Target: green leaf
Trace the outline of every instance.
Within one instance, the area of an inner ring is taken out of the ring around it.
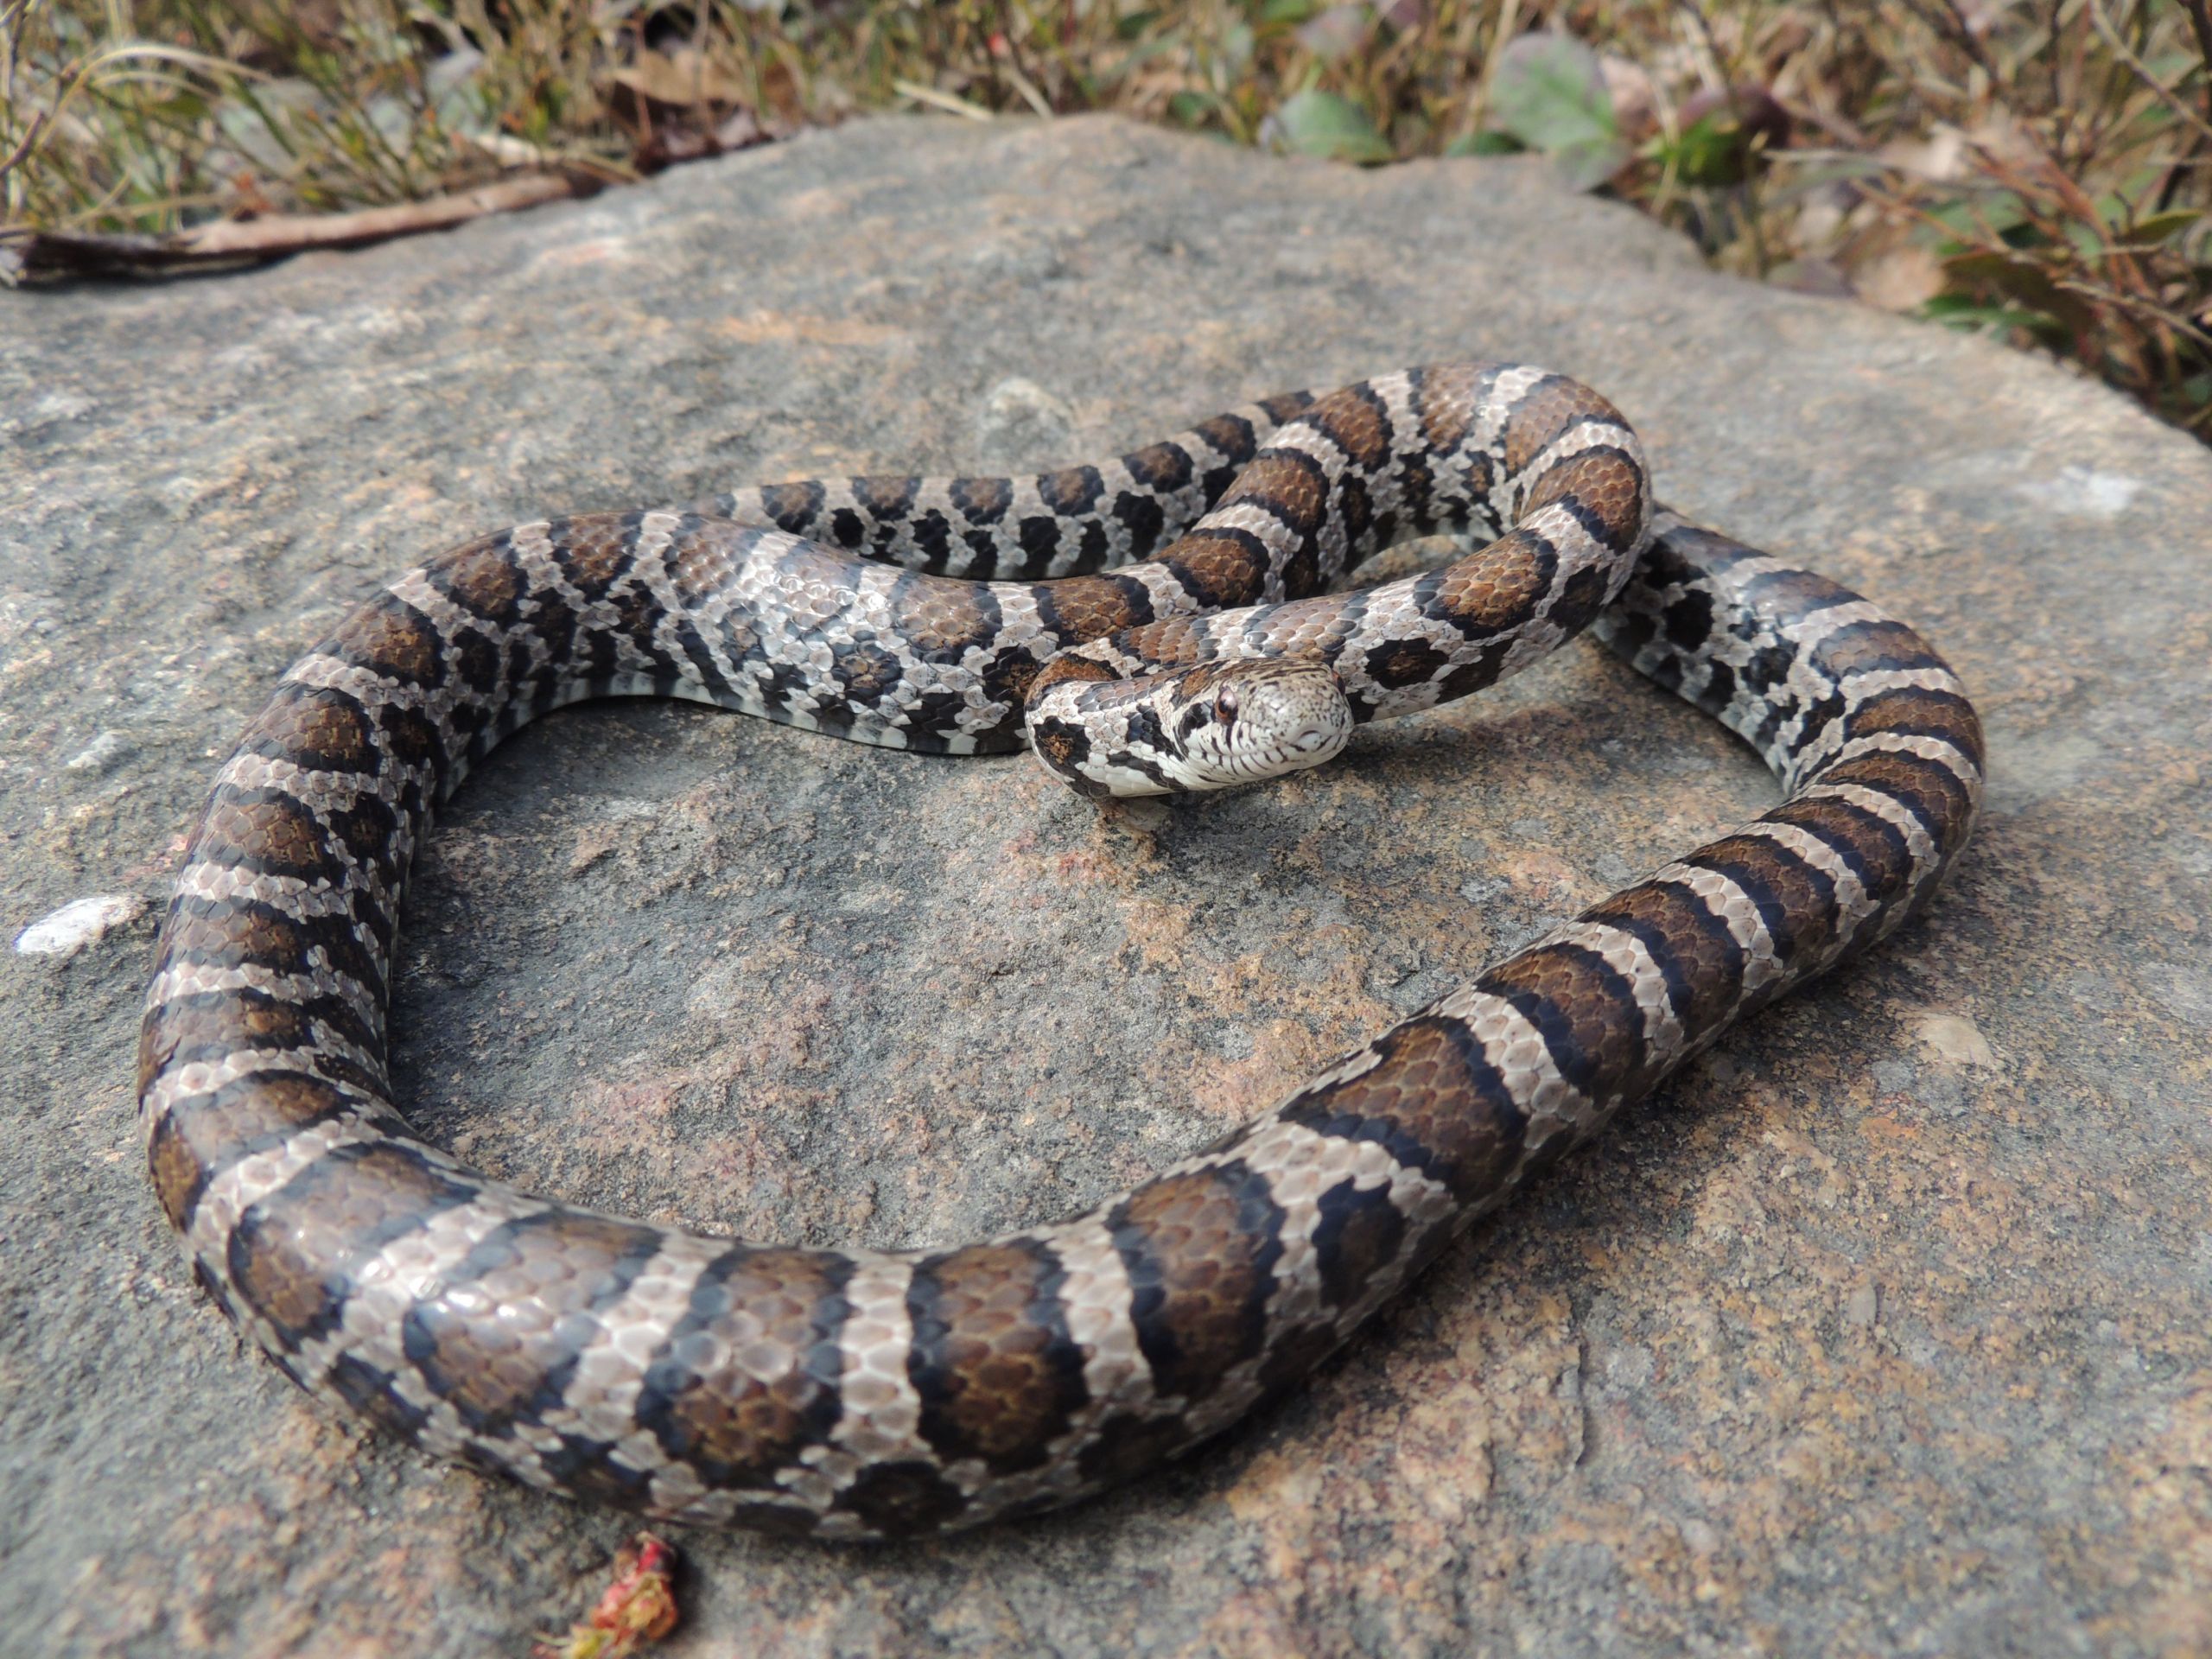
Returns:
[[[1219,66],[1231,81],[1238,77],[1252,59],[1255,45],[1255,37],[1251,27],[1239,22],[1224,31],[1217,46]]]
[[[2105,257],[2110,245],[2102,226],[2069,221],[2065,227],[2066,239],[2086,261],[2093,264]]]
[[[1485,130],[1461,136],[1454,140],[1442,152],[1448,157],[1506,155],[1523,153],[1526,146],[1509,134],[1491,130]]]
[[[1185,90],[1174,92],[1168,100],[1167,111],[1170,119],[1181,126],[1196,128],[1204,124],[1213,116],[1217,102],[1211,95]]]
[[[2047,318],[2064,330],[2078,334],[2092,330],[2095,318],[2088,303],[2078,296],[2058,287],[2050,272],[2040,265],[1994,252],[1977,252],[1955,256],[1943,262],[1951,290],[1986,289]]]
[[[2152,244],[2162,242],[2177,235],[2204,219],[2203,212],[2196,209],[2177,209],[2148,216],[2126,227],[2126,238],[2130,243]]]
[[[1938,252],[1951,253],[1981,246],[1986,234],[1992,232],[2012,246],[2031,245],[2041,238],[2028,221],[2024,205],[2015,193],[2006,190],[1977,192],[1970,197],[1957,197],[1929,208],[1928,216],[1953,232],[1956,241],[1939,246]]]
[[[1925,302],[1919,310],[1923,317],[1961,331],[2023,330],[2051,347],[2063,348],[2070,340],[2064,327],[2046,315],[2018,306],[1980,303],[1963,296],[1942,295]]]
[[[1735,119],[1726,112],[1718,111],[1703,117],[1681,131],[1669,149],[1678,175],[1684,183],[1695,186],[1720,187],[1742,183],[1745,172],[1745,154],[1743,131]]]
[[[1489,97],[1489,111],[1493,124],[1528,148],[1547,153],[1560,162],[1573,188],[1588,189],[1609,179],[1629,159],[1596,54],[1582,43],[1563,35],[1539,32],[1516,37],[1500,53],[1493,67]]]
[[[1383,162],[1393,159],[1393,152],[1362,109],[1337,94],[1310,89],[1292,97],[1277,108],[1271,120],[1282,148],[1294,153],[1361,163]]]
[[[1618,139],[1618,125],[1595,53],[1567,35],[1537,33],[1517,37],[1497,56],[1490,92],[1490,110],[1496,124],[1531,149],[1555,152]]]
[[[1579,191],[1592,190],[1613,178],[1629,160],[1631,153],[1624,143],[1603,141],[1569,146],[1551,152],[1550,157],[1568,188]]]

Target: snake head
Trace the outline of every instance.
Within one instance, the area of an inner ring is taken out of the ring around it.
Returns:
[[[1032,697],[1027,726],[1037,755],[1050,771],[1084,795],[1126,797],[1197,792],[1254,783],[1323,763],[1341,752],[1354,722],[1351,707],[1333,669],[1308,658],[1223,661],[1127,679],[1061,679]]]
[[[1208,790],[1256,782],[1325,763],[1341,752],[1351,731],[1353,715],[1335,671],[1325,664],[1296,658],[1211,664],[1178,677],[1161,721],[1176,759],[1168,769],[1183,790]]]

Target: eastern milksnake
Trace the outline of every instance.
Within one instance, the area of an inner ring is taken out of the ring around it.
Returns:
[[[1115,461],[1020,479],[809,482],[737,493],[697,510],[579,517],[508,529],[408,571],[293,666],[219,776],[162,926],[140,1047],[139,1095],[154,1185],[204,1287],[295,1380],[433,1451],[546,1488],[691,1523],[755,1525],[842,1537],[907,1535],[1052,1506],[1119,1480],[1211,1434],[1310,1369],[1462,1230],[1742,1016],[1885,934],[1921,906],[1966,842],[1981,790],[1981,733],[1957,680],[1917,635],[1849,591],[1651,507],[1641,448],[1616,410],[1583,385],[1521,365],[1448,365],[1246,408]],[[1784,804],[1606,900],[1389,1030],[1230,1136],[1082,1216],[957,1249],[885,1254],[744,1244],[599,1216],[496,1185],[415,1137],[391,1101],[384,1020],[402,888],[435,809],[500,737],[551,707],[608,694],[683,696],[883,746],[964,755],[1024,747],[1086,794],[1160,792],[1243,782],[1326,760],[1357,721],[1412,713],[1513,673],[1587,626],[1642,671],[1745,735],[1782,778]],[[1487,544],[1439,570],[1342,594],[1324,589],[1376,549],[1431,531],[1468,531]]]

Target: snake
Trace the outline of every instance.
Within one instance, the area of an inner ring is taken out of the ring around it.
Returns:
[[[1299,1382],[1453,1240],[1743,1018],[1887,935],[1923,906],[1966,844],[1983,790],[1984,740],[1961,681],[1916,632],[1853,592],[1656,505],[1640,442],[1615,406],[1580,382],[1529,365],[1464,361],[1251,404],[1113,461],[1015,478],[864,477],[744,488],[688,508],[572,516],[508,528],[422,563],[368,599],[289,669],[217,776],[160,927],[138,1052],[138,1100],[153,1189],[207,1294],[296,1383],[428,1452],[543,1490],[676,1522],[852,1539],[906,1538],[1057,1507],[1185,1453]],[[884,1251],[755,1243],[602,1215],[488,1179],[413,1133],[391,1096],[385,1014],[407,873],[440,805],[503,736],[554,707],[613,695],[693,698],[811,731],[913,752],[977,756],[1026,749],[1082,796],[1179,795],[1263,781],[1338,756],[1353,728],[1469,696],[1586,632],[1747,741],[1780,779],[1782,804],[1598,903],[1394,1026],[1230,1135],[1077,1216],[954,1248]],[[1366,588],[1340,581],[1380,549],[1428,534],[1458,537],[1448,560]]]

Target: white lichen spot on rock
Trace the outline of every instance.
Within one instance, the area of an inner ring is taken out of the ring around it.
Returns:
[[[1921,1018],[1914,1028],[1914,1039],[1940,1065],[1953,1068],[1973,1067],[1996,1069],[2001,1065],[1999,1056],[1973,1020],[1961,1014],[1932,1014]]]
[[[103,894],[79,899],[64,906],[30,925],[17,936],[14,946],[18,954],[68,957],[116,928],[134,920],[146,911],[146,900],[135,894]]]
[[[1511,883],[1502,878],[1484,875],[1475,875],[1464,880],[1459,889],[1460,896],[1470,904],[1478,906],[1487,905],[1510,891]]]
[[[79,753],[65,763],[65,770],[74,772],[104,772],[132,752],[135,746],[123,734],[112,730],[102,730]]]
[[[988,393],[978,420],[978,437],[982,454],[995,464],[1041,465],[1065,458],[1076,424],[1073,410],[1067,401],[1030,379],[1016,377],[1001,380]]]
[[[2145,963],[2138,971],[2153,997],[2187,1026],[2203,1030],[2212,1030],[2212,975],[2178,963]]]
[[[2049,477],[2026,480],[2018,486],[2021,493],[2056,512],[2078,517],[2109,521],[2124,512],[2144,487],[2142,480],[2069,463]]]

